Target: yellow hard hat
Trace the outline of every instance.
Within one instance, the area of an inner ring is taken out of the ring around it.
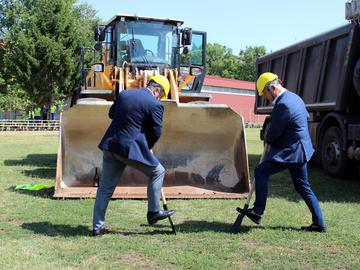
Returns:
[[[163,98],[167,98],[170,88],[170,84],[168,80],[165,76],[161,75],[155,75],[150,77],[149,82],[153,81],[163,87],[165,93],[165,97]]]
[[[268,83],[272,82],[273,81],[278,79],[278,77],[276,74],[269,72],[264,72],[266,73],[262,73],[257,80],[256,85],[259,97],[260,96],[264,95],[263,94],[264,89]]]

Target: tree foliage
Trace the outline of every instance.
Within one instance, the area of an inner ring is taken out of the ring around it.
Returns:
[[[0,95],[0,111],[11,111],[24,110],[30,108],[32,102],[31,102],[28,94],[24,89],[14,82],[10,84],[6,85],[6,91],[1,92]]]
[[[213,44],[209,43],[207,45],[207,74],[212,75],[229,78],[235,79],[238,66],[238,61],[237,57],[233,54],[231,49],[221,45],[218,43]]]
[[[234,79],[252,81],[256,81],[256,58],[265,54],[265,47],[261,46],[256,46],[254,47],[250,46],[241,51],[238,56],[234,55],[231,49],[221,45],[218,43],[213,43],[215,44],[207,43],[207,74],[212,75]]]
[[[239,54],[239,71],[238,76],[237,78],[241,80],[251,81],[255,81],[256,79],[256,61],[257,57],[265,55],[266,51],[265,47],[263,46],[258,46],[254,47],[250,46],[245,48],[245,50],[241,50]]]
[[[52,99],[69,94],[79,79],[80,50],[82,46],[89,46],[93,44],[93,27],[98,21],[95,11],[86,4],[77,4],[75,0],[1,0],[0,19],[0,32],[6,44],[2,49],[2,59],[4,68],[1,72],[3,78],[8,84],[13,81],[27,91],[33,102],[37,104],[49,104]]]
[[[99,21],[95,11],[88,4],[80,4],[75,0],[0,0],[0,39],[5,41],[4,46],[0,46],[0,109],[16,109],[21,107],[21,100],[23,100],[22,109],[31,102],[35,105],[50,104],[53,100],[57,101],[71,92],[79,81],[80,50],[82,46],[93,46],[93,28]],[[256,74],[255,68],[256,57],[265,54],[265,47],[247,47],[235,56],[231,49],[216,43],[207,45],[207,74],[236,79],[254,81]],[[200,56],[200,50],[192,48],[191,58]]]

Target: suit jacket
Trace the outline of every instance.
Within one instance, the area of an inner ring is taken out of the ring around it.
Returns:
[[[164,108],[161,102],[156,99],[148,89],[141,89],[139,90],[127,90],[121,92],[109,111],[109,117],[113,119],[99,145],[100,149],[110,151],[128,159],[137,161],[150,166],[156,166],[160,163],[151,151],[150,151],[160,137],[162,132],[162,120]]]
[[[307,124],[308,114],[304,102],[298,95],[289,91],[285,91],[276,101],[271,115],[270,126],[268,131],[265,136],[265,141],[272,146],[271,147],[264,160],[269,160],[286,163],[304,163],[309,161],[314,152],[313,146],[311,140],[308,130],[308,122]]]

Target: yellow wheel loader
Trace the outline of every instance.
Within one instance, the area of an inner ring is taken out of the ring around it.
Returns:
[[[100,180],[102,153],[97,147],[110,122],[108,111],[119,92],[146,87],[149,78],[156,74],[163,74],[169,79],[171,86],[170,94],[167,100],[163,100],[165,109],[164,114],[163,133],[153,150],[155,154],[166,169],[164,184],[164,191],[168,198],[237,198],[249,190],[249,175],[243,118],[226,105],[209,104],[209,96],[200,93],[205,74],[206,33],[193,30],[189,28],[181,28],[183,22],[179,20],[154,18],[119,14],[115,16],[105,25],[95,27],[95,48],[83,48],[81,54],[82,65],[81,72],[81,85],[73,93],[69,108],[61,114],[61,125],[58,150],[55,197],[94,197]],[[139,172],[127,167],[112,198],[146,198],[147,178]],[[94,59],[91,64],[86,65],[89,54]]]

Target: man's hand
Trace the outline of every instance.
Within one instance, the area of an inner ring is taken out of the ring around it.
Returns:
[[[264,141],[266,140],[267,134],[270,128],[270,123],[268,123],[265,127],[265,128],[263,127],[260,131],[260,139]]]

